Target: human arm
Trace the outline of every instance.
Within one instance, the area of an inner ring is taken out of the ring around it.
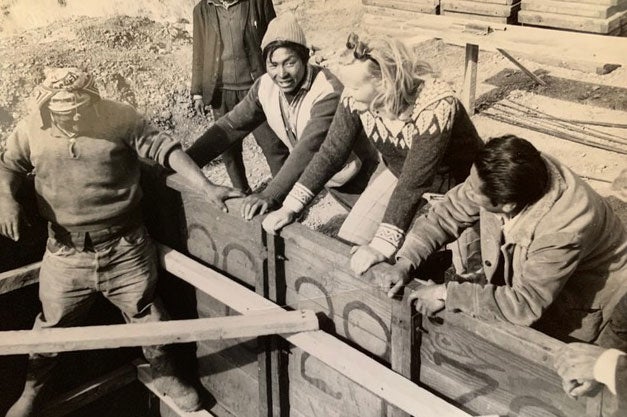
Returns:
[[[211,127],[195,140],[191,147],[186,150],[186,153],[201,167],[210,162],[236,143],[242,140],[252,131],[266,120],[265,114],[258,100],[258,93],[260,80],[257,80],[248,92],[244,99],[237,104],[231,111],[222,117]]]
[[[214,184],[206,178],[200,169],[188,155],[179,148],[176,148],[169,153],[168,164],[173,170],[189,181],[194,190],[196,190],[209,199],[210,202],[225,212],[229,211],[223,201],[228,198],[243,197],[244,193],[229,187],[220,186]]]
[[[257,196],[249,196],[248,201],[242,207],[242,216],[248,220],[257,214],[263,214],[264,209],[272,208],[280,204],[320,149],[327,136],[337,108],[339,97],[339,93],[336,89],[320,99],[312,106],[310,118],[303,130],[296,144],[278,173],[271,181],[263,192]]]
[[[0,234],[9,238],[15,241],[19,240],[23,220],[21,206],[16,200],[16,195],[23,181],[25,175],[33,170],[33,167],[30,160],[30,146],[25,124],[26,123],[22,123],[14,130],[8,138],[0,155]]]
[[[263,223],[264,228],[269,232],[275,232],[290,222],[313,200],[315,196],[324,186],[333,175],[341,169],[350,155],[354,141],[356,140],[361,129],[361,122],[357,114],[349,109],[347,99],[343,99],[338,106],[324,141],[284,200],[281,208],[276,215],[266,217]]]
[[[607,386],[612,394],[617,394],[617,371],[619,360],[626,358],[625,353],[616,349],[608,349],[595,345],[584,343],[570,343],[559,352],[555,361],[554,365],[558,373],[563,380],[563,387],[568,394],[575,397],[583,395],[591,391],[594,387],[596,383],[601,383]]]

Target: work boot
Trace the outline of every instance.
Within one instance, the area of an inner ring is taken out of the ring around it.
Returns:
[[[150,363],[154,387],[161,393],[170,397],[181,410],[188,412],[196,411],[202,408],[202,402],[195,388],[190,384],[179,377],[176,373],[172,358],[167,354],[154,357],[147,357],[148,362]]]
[[[41,409],[44,388],[46,381],[48,381],[57,362],[57,357],[42,357],[38,356],[29,358],[26,380],[22,394],[7,412],[6,417],[36,417]]]

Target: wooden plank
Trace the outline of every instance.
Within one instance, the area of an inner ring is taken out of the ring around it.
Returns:
[[[8,293],[38,282],[39,273],[41,262],[37,262],[23,267],[0,273],[0,295]]]
[[[554,13],[538,12],[525,10],[518,13],[520,23],[558,28],[575,30],[587,32],[606,34],[621,26],[621,20],[627,12],[619,12],[606,19],[598,19],[585,17],[562,15]]]
[[[433,0],[362,0],[362,4],[368,6],[383,7],[401,11],[403,10],[422,13],[435,13],[438,4],[439,3]]]
[[[392,318],[393,322],[391,340],[391,365],[392,369],[412,381],[416,382],[420,380],[419,369],[420,371],[420,356],[416,354],[420,349],[421,336],[417,329],[422,320],[422,316],[414,311],[413,305],[409,302],[409,295],[415,287],[411,282],[404,290],[402,299],[393,303],[392,308]],[[388,411],[388,417],[409,417],[407,414],[391,405]]]
[[[306,332],[285,336],[287,341],[319,359],[331,368],[390,403],[407,412],[414,415],[439,417],[444,415],[452,417],[469,415],[416,385],[334,337],[321,331]],[[159,245],[159,253],[161,264],[166,270],[172,273],[218,300],[223,302],[242,314],[249,314],[255,311],[284,310],[270,301],[240,285],[221,274],[169,248]]]
[[[466,44],[465,57],[465,66],[464,79],[462,87],[461,98],[462,103],[470,115],[475,114],[475,104],[477,68],[479,49],[478,45],[472,44]]]
[[[570,2],[580,4],[592,4],[596,5],[613,6],[625,3],[627,0],[556,0],[554,1],[565,2]]]
[[[441,8],[446,11],[492,16],[503,17],[508,17],[512,15],[514,11],[520,9],[520,2],[510,5],[502,5],[486,3],[480,3],[471,1],[453,0],[442,0]]]
[[[287,304],[294,308],[309,308],[325,316],[325,328],[340,336],[356,343],[364,349],[388,362],[389,352],[391,317],[391,300],[375,286],[371,284],[369,276],[355,277],[349,268],[350,250],[349,246],[329,237],[314,232],[301,225],[295,225],[282,233],[285,244],[285,256],[284,266],[287,291]]]
[[[193,342],[200,340],[254,337],[264,335],[315,330],[319,328],[317,316],[311,311],[297,311],[289,312],[272,311],[246,316],[239,316],[146,323],[138,323],[118,325],[65,328],[55,328],[36,330],[24,330],[0,332],[0,355],[35,353],[59,352],[111,348]]]
[[[615,13],[626,10],[627,2],[614,6],[559,1],[555,0],[526,0],[522,2],[522,10],[545,12],[566,15],[589,17],[601,19],[607,19]]]
[[[140,361],[135,363],[137,370],[137,378],[163,403],[165,404],[180,417],[217,417],[206,410],[201,410],[194,412],[185,412],[178,407],[170,397],[163,395],[154,385],[149,365]]]
[[[602,37],[596,34],[567,32],[551,29],[511,25],[506,26],[506,30],[494,32],[484,36],[461,32],[452,26],[466,20],[450,16],[441,16],[402,18],[394,18],[364,13],[363,26],[406,39],[414,37],[414,42],[430,38],[442,39],[449,44],[464,46],[468,43],[478,44],[482,50],[491,51],[502,48],[518,56],[526,56],[536,62],[543,63],[585,71],[595,72],[599,69],[616,65],[627,65],[627,39],[615,37]]]
[[[553,369],[553,359],[563,343],[528,328],[512,326],[496,322],[484,322],[460,314],[446,313],[439,316],[438,320],[422,320],[425,331],[422,336],[421,357],[421,381],[466,408],[477,414],[489,412],[500,415],[534,417],[547,416],[564,417],[586,414],[586,400],[575,400],[568,397],[563,391],[560,378]]]
[[[470,0],[476,3],[487,3],[492,4],[507,5],[511,5],[515,3],[521,2],[521,0]]]
[[[508,17],[504,17],[484,15],[467,13],[447,10],[444,10],[440,13],[444,16],[457,19],[470,20],[474,20],[478,21],[495,23],[504,24],[514,23],[515,19],[512,16]]]
[[[137,380],[137,373],[135,367],[129,364],[121,367],[111,372],[72,390],[59,397],[53,399],[43,410],[40,417],[60,417],[65,416],[118,390],[127,386]]]
[[[506,51],[502,49],[498,48],[497,50],[505,57],[511,62],[515,65],[521,70],[528,76],[538,84],[541,85],[545,86],[547,84],[543,80],[538,77],[525,67],[522,64]]]
[[[386,7],[373,6],[367,5],[362,6],[366,12],[372,13],[377,15],[403,17],[407,18],[416,17],[427,14],[436,14],[438,9],[436,6],[428,5],[420,3],[416,5],[416,10],[412,11],[408,10],[398,10]]]
[[[339,374],[333,369],[317,358],[299,348],[292,348],[289,355],[290,395],[290,410],[295,409],[308,417],[381,417],[385,415],[387,405],[378,396],[354,383],[349,379]]]

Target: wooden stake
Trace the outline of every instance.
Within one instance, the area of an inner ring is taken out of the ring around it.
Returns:
[[[479,46],[475,44],[468,43],[466,44],[465,67],[464,80],[461,97],[462,97],[462,103],[466,109],[469,115],[473,115],[475,112],[475,101],[477,77],[477,69]]]
[[[146,323],[50,329],[0,332],[0,355],[72,351],[122,347],[127,346],[140,346],[192,342],[200,340],[218,340],[236,338],[246,338],[279,333],[292,333],[319,329],[317,316],[311,311],[301,310],[292,312],[282,311],[265,312],[252,315]]]

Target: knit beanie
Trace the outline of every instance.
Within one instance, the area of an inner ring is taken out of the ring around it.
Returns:
[[[291,13],[287,12],[273,19],[269,24],[261,43],[261,49],[263,50],[271,43],[277,41],[289,41],[307,47],[307,44],[305,35],[295,16]]]

